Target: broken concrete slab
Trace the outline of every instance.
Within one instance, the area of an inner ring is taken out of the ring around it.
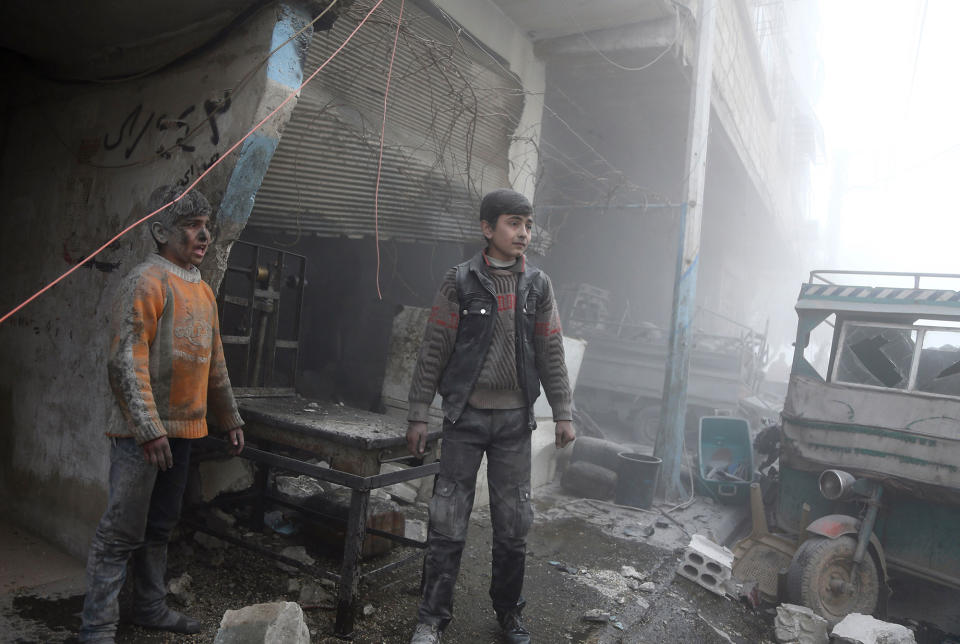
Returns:
[[[336,607],[336,599],[332,591],[322,585],[313,581],[309,581],[300,585],[299,592],[298,603],[304,609],[311,609],[315,608],[324,609],[331,609]]]
[[[281,556],[291,559],[308,566],[314,565],[315,561],[306,551],[305,546],[288,546],[281,551]],[[280,562],[279,567],[284,570],[293,573],[298,571],[295,567]]]
[[[189,607],[195,600],[195,596],[191,589],[192,582],[192,578],[189,573],[184,573],[178,577],[173,578],[168,582],[167,587],[168,594],[172,596],[181,606]]]
[[[229,610],[225,612],[213,644],[310,644],[309,628],[304,620],[303,612],[299,605],[293,602],[275,602],[248,606],[238,610]]]
[[[836,624],[831,633],[831,641],[847,644],[917,644],[913,631],[902,625],[882,621],[870,616],[857,613],[852,613]]]
[[[406,519],[404,529],[404,537],[410,539],[416,540],[421,542],[426,541],[428,530],[427,522],[419,519]]]
[[[322,483],[316,479],[306,475],[293,476],[279,475],[275,477],[274,484],[277,492],[294,499],[300,500],[326,492],[326,489]]]
[[[251,461],[240,458],[232,458],[225,460],[210,460],[200,462],[198,466],[201,497],[204,502],[210,502],[221,493],[242,491],[253,485],[254,479],[254,467]]]
[[[824,618],[816,614],[808,607],[784,603],[776,608],[777,615],[775,621],[775,633],[778,641],[782,644],[826,644],[828,640],[828,623]]]
[[[430,486],[434,480],[430,477],[423,478],[389,485],[382,489],[394,499],[409,504],[416,503],[419,498],[422,498],[423,492],[420,490],[425,480]],[[381,467],[380,473],[385,474],[408,469],[408,468],[397,463],[384,463]]]

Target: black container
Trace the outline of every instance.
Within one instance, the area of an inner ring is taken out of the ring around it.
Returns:
[[[615,495],[615,502],[619,505],[648,509],[652,506],[653,498],[656,490],[661,462],[661,458],[628,452],[620,452],[618,456],[618,474]]]

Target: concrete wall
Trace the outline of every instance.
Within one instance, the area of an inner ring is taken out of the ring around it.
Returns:
[[[304,10],[286,5],[268,5],[221,41],[167,70],[117,84],[60,85],[40,79],[16,62],[7,61],[10,93],[4,118],[0,231],[0,309],[5,313],[80,260],[121,229],[144,215],[148,194],[163,183],[189,184],[301,82],[300,52],[307,42],[304,37],[286,46],[263,67],[257,67],[267,53],[309,20]],[[83,553],[105,503],[109,445],[103,431],[122,422],[108,389],[105,367],[111,297],[120,278],[154,248],[143,225],[102,252],[90,267],[84,267],[0,326],[0,424],[0,483],[8,510],[22,522],[76,554]],[[218,212],[218,241],[202,267],[207,281],[217,286],[231,242],[243,227],[267,164],[294,102],[213,171],[199,186]],[[228,98],[225,91],[254,69],[247,83]]]

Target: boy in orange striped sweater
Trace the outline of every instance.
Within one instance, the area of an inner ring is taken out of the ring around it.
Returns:
[[[211,241],[209,229],[210,205],[202,194],[194,190],[171,205],[149,223],[158,251],[132,270],[120,285],[115,301],[108,370],[111,387],[125,423],[106,431],[112,445],[108,505],[91,542],[87,568],[87,588],[79,637],[80,642],[113,642],[119,617],[118,596],[123,584],[128,560],[132,555],[134,577],[132,622],[145,627],[181,633],[199,633],[201,623],[167,607],[165,581],[167,544],[180,512],[189,464],[190,440],[207,435],[207,404],[220,427],[228,432],[234,455],[243,450],[242,424],[229,382],[220,338],[216,302],[212,289],[202,280],[198,268]],[[164,185],[153,192],[147,208],[154,211],[179,196],[177,188]]]

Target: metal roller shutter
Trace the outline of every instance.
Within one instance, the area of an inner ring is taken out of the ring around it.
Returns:
[[[508,148],[524,104],[520,82],[483,52],[470,45],[455,29],[407,2],[390,88],[379,202],[379,231],[381,238],[402,241],[477,241],[477,197],[489,189],[507,186]],[[365,236],[374,234],[374,196],[384,93],[399,1],[387,0],[353,39],[303,91],[259,191],[248,226],[280,232],[326,236]],[[312,72],[340,45],[364,15],[366,3],[357,3],[340,17],[331,30],[314,35],[304,70]]]

